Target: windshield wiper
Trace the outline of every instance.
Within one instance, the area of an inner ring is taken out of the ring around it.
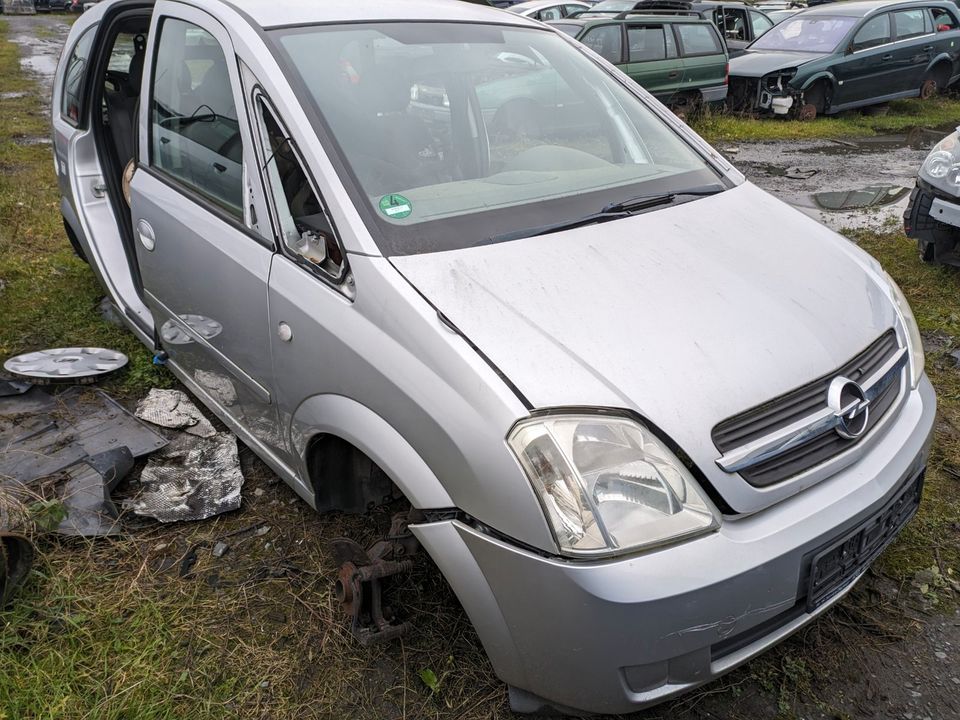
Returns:
[[[491,237],[489,241],[494,243],[539,236],[628,217],[639,211],[648,209],[661,205],[671,204],[679,198],[687,196],[692,197],[714,195],[726,189],[718,184],[672,192],[638,196],[622,201],[605,205],[600,211],[576,219],[504,233]]]
[[[638,196],[622,201],[608,204],[602,208],[600,212],[611,213],[631,213],[660,205],[669,204],[680,197],[689,196],[693,197],[714,195],[726,189],[716,184],[708,186],[700,187],[660,194]]]

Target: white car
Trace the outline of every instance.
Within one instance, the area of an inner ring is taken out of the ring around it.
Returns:
[[[584,2],[573,2],[559,3],[555,1],[532,0],[528,2],[522,2],[506,8],[511,12],[545,22],[560,20],[576,13],[591,9],[591,5]]]

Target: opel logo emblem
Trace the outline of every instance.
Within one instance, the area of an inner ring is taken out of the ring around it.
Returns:
[[[852,440],[860,437],[866,431],[869,414],[869,401],[860,385],[855,382],[839,375],[831,381],[828,391],[828,407],[833,411],[837,421],[836,430],[841,437]]]

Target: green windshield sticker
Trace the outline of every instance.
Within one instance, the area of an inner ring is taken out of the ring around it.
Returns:
[[[412,211],[412,206],[409,200],[404,196],[397,194],[391,194],[382,197],[379,203],[379,207],[381,211],[390,218],[397,219],[402,219],[408,217]]]

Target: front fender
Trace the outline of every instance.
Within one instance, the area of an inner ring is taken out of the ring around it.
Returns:
[[[800,89],[801,91],[805,91],[821,80],[825,80],[831,85],[831,91],[835,93],[837,86],[837,81],[834,75],[828,71],[820,71],[804,81]]]
[[[311,439],[321,434],[334,435],[350,443],[363,452],[385,472],[403,493],[415,509],[454,508],[454,503],[440,481],[416,451],[395,428],[368,407],[342,395],[317,395],[305,400],[295,412],[291,422],[291,442],[300,464],[300,477],[308,478],[306,452]]]

